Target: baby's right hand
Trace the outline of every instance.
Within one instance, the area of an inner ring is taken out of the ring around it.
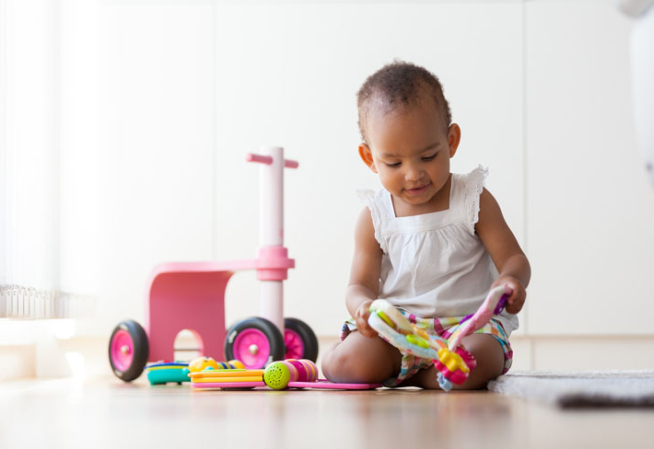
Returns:
[[[374,338],[379,334],[368,324],[368,319],[370,315],[370,306],[373,301],[369,300],[364,302],[358,307],[354,318],[357,326],[357,330],[364,336],[370,338]]]

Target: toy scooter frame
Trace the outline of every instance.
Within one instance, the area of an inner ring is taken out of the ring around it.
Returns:
[[[311,328],[301,320],[283,317],[283,281],[288,278],[288,268],[294,268],[296,262],[288,257],[288,250],[283,245],[283,212],[284,168],[297,168],[299,164],[295,161],[284,159],[282,147],[263,147],[260,154],[249,154],[245,160],[261,164],[260,175],[260,245],[257,259],[184,263],[166,263],[155,267],[150,278],[146,301],[145,326],[141,327],[136,321],[128,320],[119,323],[112,333],[109,344],[109,360],[115,375],[126,382],[139,377],[148,361],[174,360],[174,341],[180,330],[190,330],[198,343],[200,354],[217,359],[238,359],[249,369],[262,368],[271,361],[288,358],[317,360],[318,341]],[[238,322],[226,332],[224,301],[226,287],[233,274],[243,270],[256,270],[260,286],[260,317],[254,317]]]

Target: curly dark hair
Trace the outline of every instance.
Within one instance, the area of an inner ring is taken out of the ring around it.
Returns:
[[[423,67],[396,59],[391,63],[386,65],[370,76],[366,80],[357,93],[357,103],[359,119],[359,127],[363,141],[367,143],[366,126],[368,117],[372,111],[386,113],[410,106],[420,105],[427,98],[431,97],[439,110],[446,130],[451,126],[451,113],[448,101],[444,97],[442,85],[437,77]]]

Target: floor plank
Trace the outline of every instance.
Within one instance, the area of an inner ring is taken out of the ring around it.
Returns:
[[[562,411],[549,406],[485,392],[460,392],[448,393],[407,389],[365,392],[323,391],[192,391],[188,385],[150,387],[143,378],[129,385],[108,376],[91,379],[33,380],[0,383],[0,448],[46,448],[103,447],[170,447],[177,445],[198,447],[241,447],[290,448],[301,447],[368,448],[403,447],[512,448],[616,448],[621,447],[652,448],[654,437],[654,410],[608,410]]]

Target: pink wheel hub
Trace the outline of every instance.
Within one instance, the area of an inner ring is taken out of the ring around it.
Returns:
[[[270,357],[271,351],[270,344],[265,334],[261,331],[257,329],[246,329],[239,333],[236,337],[233,344],[233,351],[234,357],[242,362],[247,369],[256,368],[263,368]]]
[[[286,349],[284,359],[301,359],[304,354],[304,343],[301,337],[298,333],[294,331],[289,329],[285,329],[284,337],[284,341]]]
[[[120,329],[115,333],[111,343],[111,358],[115,369],[122,371],[127,371],[133,362],[134,354],[134,345],[133,340],[128,331]]]

